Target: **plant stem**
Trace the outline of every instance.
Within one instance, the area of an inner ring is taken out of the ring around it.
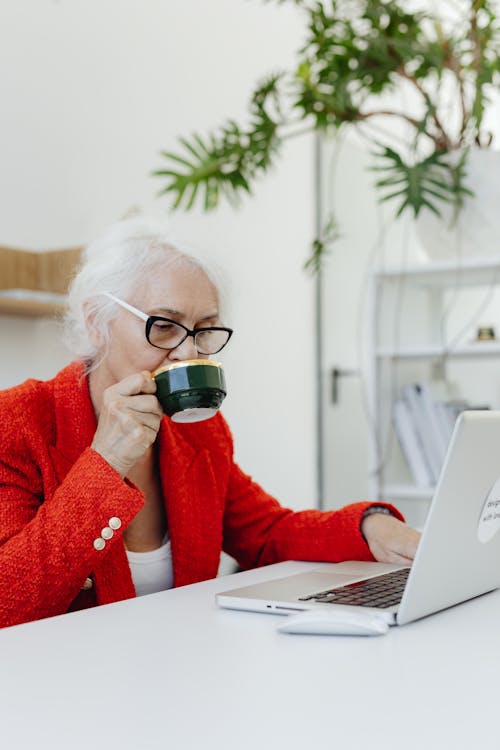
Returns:
[[[370,118],[378,116],[390,116],[397,117],[407,122],[416,130],[427,136],[439,148],[439,138],[426,130],[420,130],[420,122],[415,118],[396,111],[381,110],[367,113],[359,113],[358,122],[366,121]]]
[[[436,135],[426,133],[434,142],[437,148],[447,150],[451,148],[452,144],[450,139],[440,121],[427,93],[418,80],[407,72],[401,65],[396,72],[404,79],[411,83],[417,89],[429,108],[435,125],[438,131]]]
[[[380,110],[364,113],[360,112],[357,118],[359,120],[365,120],[372,117],[381,116],[393,116],[402,119],[410,124],[415,128],[418,128],[419,122],[417,119],[405,114],[401,112],[388,110]]]
[[[395,134],[390,132],[373,122],[367,121],[354,123],[356,130],[361,137],[372,145],[373,145],[373,139],[369,135],[364,132],[364,128],[369,128],[376,133],[389,138],[394,141],[398,141],[402,147],[406,147],[408,143],[403,137],[399,137]]]

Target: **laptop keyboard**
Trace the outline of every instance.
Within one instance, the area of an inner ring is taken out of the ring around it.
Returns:
[[[399,604],[409,575],[410,568],[404,568],[367,579],[316,593],[299,597],[299,601],[315,601],[319,603],[336,603],[345,605],[366,606],[380,608],[387,608]]]

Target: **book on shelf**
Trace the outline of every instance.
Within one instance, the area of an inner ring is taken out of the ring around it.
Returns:
[[[426,464],[429,468],[433,485],[437,482],[443,461],[446,448],[443,449],[442,436],[434,407],[434,403],[428,392],[422,385],[416,383],[403,386],[401,390],[401,397],[407,406],[415,429],[422,454]]]
[[[435,405],[442,431],[446,441],[446,445],[448,445],[452,435],[455,423],[460,413],[466,409],[470,408],[468,402],[461,400],[452,400],[448,401],[436,401]],[[473,407],[477,409],[482,407]]]
[[[464,400],[436,401],[433,397],[430,387],[426,384],[414,383],[402,387],[399,398],[394,402],[392,417],[395,433],[416,487],[431,487],[437,483],[445,458],[455,423],[460,413],[466,409],[488,409],[488,406],[473,406]]]
[[[413,419],[408,405],[406,401],[401,398],[396,400],[393,406],[393,423],[395,432],[415,484],[418,487],[424,488],[433,486],[434,482],[430,467],[427,463],[425,457]]]

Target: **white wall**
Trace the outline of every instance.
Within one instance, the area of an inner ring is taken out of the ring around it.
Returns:
[[[259,77],[291,65],[301,41],[302,23],[297,8],[251,0],[57,0],[3,0],[0,9],[0,92],[2,132],[0,143],[0,243],[33,249],[53,248],[85,243],[132,207],[163,216],[168,203],[156,196],[162,184],[148,175],[161,165],[160,149],[175,149],[177,134],[203,133],[227,117],[244,117],[248,93]],[[258,185],[256,198],[246,200],[238,213],[226,207],[208,217],[197,211],[172,217],[175,236],[211,256],[226,270],[232,302],[229,323],[237,330],[225,359],[229,393],[224,410],[235,433],[238,458],[243,468],[283,501],[299,508],[315,501],[315,457],[313,333],[313,283],[301,269],[313,231],[312,140],[307,137],[291,141],[272,173]],[[49,377],[67,361],[68,355],[58,344],[56,325],[47,321],[0,317],[0,387],[7,387],[29,376]],[[300,349],[288,342],[284,326],[290,331],[290,342],[300,341]]]

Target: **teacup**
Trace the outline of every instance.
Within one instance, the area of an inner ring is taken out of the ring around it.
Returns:
[[[160,368],[153,373],[157,388],[156,395],[161,404],[164,411],[174,422],[187,423],[205,420],[215,415],[220,407],[226,395],[226,387],[223,368],[220,363],[210,360],[197,359],[178,362]]]

